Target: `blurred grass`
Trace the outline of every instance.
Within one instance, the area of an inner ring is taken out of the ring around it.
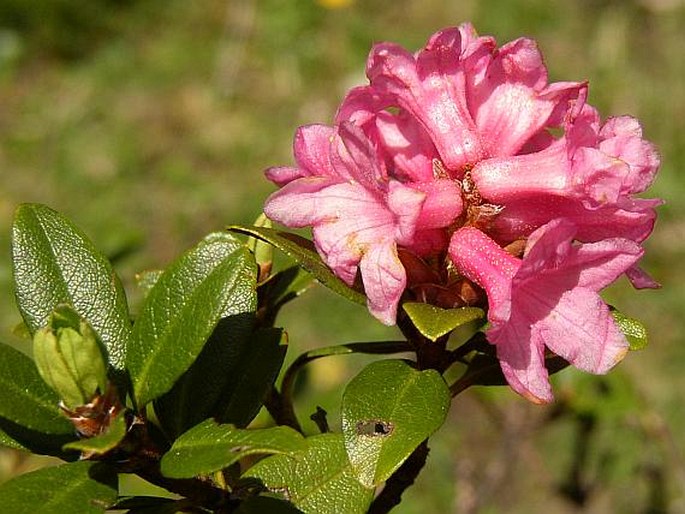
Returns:
[[[259,214],[261,202],[273,188],[261,177],[264,167],[291,162],[291,137],[299,124],[329,121],[347,88],[363,81],[364,60],[372,43],[388,39],[416,49],[438,28],[471,19],[482,34],[494,34],[501,43],[525,34],[538,39],[553,80],[590,80],[592,101],[605,115],[629,113],[641,118],[646,136],[661,148],[663,167],[652,194],[666,199],[656,231],[647,244],[646,266],[664,286],[663,290],[634,293],[625,283],[612,288],[606,297],[627,314],[641,318],[651,330],[651,347],[630,356],[608,380],[592,379],[592,384],[605,384],[609,394],[577,386],[586,379],[568,370],[558,377],[560,395],[571,407],[561,416],[553,408],[532,407],[505,390],[469,392],[455,401],[450,420],[436,436],[428,467],[398,513],[441,512],[575,512],[579,508],[558,492],[579,451],[574,442],[583,413],[577,397],[599,398],[599,428],[592,432],[590,455],[580,481],[596,485],[582,507],[585,512],[685,512],[685,479],[684,340],[685,298],[682,261],[685,250],[685,179],[678,173],[685,162],[685,6],[683,0],[479,0],[316,1],[258,0],[127,0],[40,0],[30,3],[9,0],[0,6],[0,339],[22,345],[10,330],[19,320],[12,298],[9,241],[12,212],[20,202],[45,202],[72,218],[111,257],[135,300],[134,272],[164,265],[203,235],[231,223],[249,223]],[[346,341],[395,337],[395,332],[372,321],[364,311],[322,291],[315,291],[284,311],[283,324],[290,328],[291,356],[303,349]],[[307,382],[314,387],[300,402],[302,417],[321,403],[335,420],[342,384],[365,361],[344,357],[318,363],[309,370]],[[1,455],[0,479],[24,468],[15,454]],[[602,414],[612,403],[625,403],[617,415]]]

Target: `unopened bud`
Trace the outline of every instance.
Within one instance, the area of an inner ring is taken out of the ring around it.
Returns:
[[[107,384],[107,368],[105,359],[97,336],[87,321],[81,318],[70,306],[60,305],[53,311],[46,326],[36,332],[33,338],[33,352],[38,371],[47,384],[55,390],[67,407],[72,408],[89,403],[98,392],[105,392]]]

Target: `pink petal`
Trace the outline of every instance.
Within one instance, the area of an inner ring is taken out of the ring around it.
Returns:
[[[535,229],[556,218],[566,218],[578,227],[577,240],[587,242],[592,242],[607,238],[620,237],[639,242],[643,241],[652,231],[656,217],[655,206],[659,205],[660,201],[638,199],[616,205],[606,205],[590,210],[578,200],[552,195],[539,195],[508,201],[505,208],[492,223],[490,233],[498,242],[505,244],[529,235]]]
[[[646,272],[638,266],[635,265],[626,271],[626,274],[634,288],[639,289],[656,289],[661,288],[661,284],[657,282]]]
[[[333,168],[330,159],[330,149],[332,140],[336,133],[335,129],[326,125],[314,124],[299,127],[296,132],[293,145],[295,158],[297,163],[300,168],[307,171],[307,175],[318,176],[325,176],[334,177],[339,175],[338,171]]]
[[[562,294],[550,308],[546,317],[536,322],[532,330],[535,337],[539,337],[549,349],[569,362],[576,368],[595,374],[604,374],[624,357],[629,348],[626,338],[618,328],[607,306],[593,290],[577,287]]]
[[[614,158],[619,159],[628,165],[630,170],[625,180],[625,193],[637,193],[645,191],[653,182],[660,164],[658,153],[653,145],[642,138],[642,131],[638,121],[628,115],[614,118],[609,118],[600,130],[600,139],[599,150],[605,154]]]
[[[360,127],[364,126],[375,121],[377,114],[392,104],[391,99],[381,97],[375,89],[367,85],[368,86],[358,86],[351,89],[347,94],[339,107],[335,116],[335,123],[340,124],[344,122],[350,122]]]
[[[423,192],[414,188],[405,185],[395,180],[391,180],[388,185],[388,192],[387,201],[388,209],[396,216],[395,221],[396,229],[394,233],[395,239],[399,244],[411,244],[416,229],[417,223],[422,212],[427,195]]]
[[[424,193],[425,197],[419,217],[416,225],[422,229],[442,228],[447,227],[451,224],[462,214],[463,208],[463,203],[461,189],[455,181],[448,179],[439,179],[432,181],[412,184],[413,188]]]
[[[527,281],[544,281],[546,289],[562,291],[576,287],[584,287],[597,292],[612,283],[635,264],[642,256],[644,251],[638,244],[630,240],[618,238],[606,239],[593,243],[573,245],[572,241],[577,233],[577,227],[567,219],[559,218],[544,225],[531,234],[528,240],[523,262],[516,276],[516,281],[520,283]]]
[[[369,312],[386,325],[393,325],[396,319],[397,309],[400,298],[406,286],[406,272],[397,254],[396,246],[390,242],[383,244],[374,244],[365,251],[359,266],[364,285],[364,289],[368,299]]]
[[[432,139],[446,166],[453,170],[460,170],[465,164],[475,162],[483,156],[483,149],[473,121],[468,111],[464,90],[465,86],[463,72],[459,64],[461,39],[457,29],[448,29],[435,35],[424,49],[418,53],[416,60],[411,54],[399,46],[387,43],[376,45],[372,51],[367,66],[367,74],[374,89],[378,90],[380,94],[393,96],[398,106],[411,113],[423,126]]]
[[[384,148],[394,164],[394,175],[400,178],[404,178],[413,182],[421,182],[433,180],[433,160],[439,157],[433,144],[421,126],[417,124],[413,118],[403,112],[398,115],[393,115],[384,111],[378,113],[376,122],[379,138]]]
[[[385,166],[378,156],[372,144],[362,130],[352,123],[344,122],[338,127],[338,135],[333,142],[337,156],[333,154],[333,162],[336,170],[345,169],[350,181],[358,182],[370,191],[380,191],[387,177]]]
[[[482,160],[471,170],[471,176],[482,197],[493,203],[506,205],[515,200],[547,194],[574,196],[575,192],[570,171],[570,164],[567,159],[566,148],[562,140],[539,152],[511,157],[499,157]]]
[[[300,228],[314,225],[323,221],[336,218],[335,205],[346,202],[348,195],[345,191],[339,192],[340,188],[332,189],[336,186],[345,186],[334,179],[321,177],[305,177],[290,182],[267,198],[264,208],[265,214],[272,220],[292,228]]]
[[[284,167],[270,167],[264,172],[267,179],[281,187],[292,181],[309,175],[307,170],[300,168],[288,167],[282,166]]]
[[[496,243],[481,231],[472,227],[464,227],[457,230],[452,236],[448,250],[450,258],[457,270],[467,278],[485,289],[488,297],[489,312],[488,316],[491,321],[505,321],[510,314],[511,280],[521,264],[520,260],[507,253]]]
[[[585,86],[581,83],[560,83],[547,86],[547,72],[536,44],[533,40],[522,38],[502,46],[490,65],[483,81],[473,87],[469,100],[470,111],[474,114],[477,127],[487,145],[489,154],[495,156],[507,156],[516,154],[532,136],[549,124],[552,117],[558,118],[581,96],[581,91]]]
[[[533,403],[550,403],[554,399],[544,359],[544,345],[533,339],[529,325],[526,320],[518,317],[512,317],[511,321],[505,325],[494,327],[488,330],[486,334],[489,341],[496,345],[498,357],[503,374],[512,389]]]

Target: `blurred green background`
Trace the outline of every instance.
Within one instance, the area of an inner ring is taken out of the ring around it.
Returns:
[[[388,39],[416,49],[437,29],[471,19],[481,34],[494,34],[501,43],[525,34],[538,40],[553,80],[590,80],[590,100],[605,115],[630,113],[641,119],[647,138],[659,145],[664,165],[650,194],[666,198],[657,227],[647,246],[646,268],[665,286],[659,291],[634,292],[623,282],[607,291],[607,298],[626,314],[642,319],[650,330],[651,346],[631,355],[607,378],[587,377],[568,369],[555,378],[558,404],[548,407],[532,406],[504,388],[469,391],[455,400],[447,423],[434,438],[429,464],[397,513],[638,513],[685,512],[685,337],[685,293],[681,261],[685,250],[685,178],[678,175],[685,162],[685,5],[682,0],[364,0],[1,0],[0,13],[0,340],[27,348],[11,329],[20,321],[11,293],[10,228],[14,209],[21,202],[44,202],[73,219],[113,260],[136,306],[135,272],[163,266],[206,233],[232,223],[251,223],[272,187],[261,174],[270,165],[291,163],[291,137],[298,124],[329,121],[347,88],[362,82],[366,55],[372,43]],[[343,342],[397,337],[395,330],[380,326],[361,308],[348,305],[327,291],[315,290],[285,311],[282,322],[290,330],[290,359],[303,349]],[[302,419],[322,404],[335,424],[343,384],[365,360],[338,356],[310,366],[298,405]],[[46,462],[0,449],[0,481]]]

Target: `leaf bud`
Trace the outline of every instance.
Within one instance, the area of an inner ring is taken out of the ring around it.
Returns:
[[[66,407],[72,408],[89,403],[98,392],[103,393],[107,386],[107,367],[105,357],[97,336],[88,322],[82,318],[69,305],[59,305],[50,316],[47,325],[35,332],[33,339],[33,347],[34,359],[39,372],[44,381],[57,392]]]

